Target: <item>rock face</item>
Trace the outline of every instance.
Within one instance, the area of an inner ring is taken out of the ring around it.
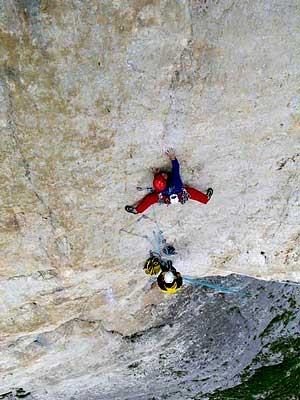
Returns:
[[[0,87],[1,171],[0,290],[1,374],[0,397],[23,397],[30,390],[34,399],[132,399],[165,398],[190,398],[238,384],[244,367],[280,363],[278,352],[268,360],[252,360],[262,352],[273,353],[267,345],[299,335],[297,286],[262,282],[229,274],[239,274],[262,279],[299,282],[300,233],[299,229],[300,99],[299,76],[300,54],[300,7],[298,1],[172,0],[97,0],[83,1],[12,0],[0,2]],[[256,293],[254,298],[210,296],[200,288],[187,287],[173,298],[167,298],[152,287],[141,266],[149,251],[149,243],[143,238],[159,228],[178,251],[174,264],[182,274],[194,277],[231,275],[223,281],[227,285],[249,286]],[[124,205],[133,203],[141,197],[134,187],[151,185],[150,167],[170,167],[162,153],[169,145],[176,148],[184,182],[203,191],[210,186],[214,188],[214,196],[206,206],[190,201],[183,206],[156,206],[145,214],[150,218],[135,222],[137,218],[124,212]],[[205,323],[192,318],[193,312],[205,312]],[[278,299],[278,306],[267,300],[266,292]],[[271,327],[263,337],[259,337],[275,317]],[[166,389],[165,381],[176,386],[171,391]],[[175,393],[178,382],[182,383],[179,394]],[[246,341],[247,353],[241,350]]]
[[[259,385],[252,384],[251,395],[269,393],[270,399],[298,399],[299,390],[300,320],[299,308],[300,300],[299,288],[286,284],[265,282],[234,275],[222,279],[214,278],[215,283],[241,288],[249,296],[239,296],[231,294],[220,295],[207,289],[190,285],[177,295],[159,304],[151,304],[134,317],[145,327],[127,336],[116,330],[108,330],[102,320],[75,318],[51,331],[20,337],[2,353],[7,364],[15,366],[9,379],[26,390],[31,389],[33,395],[28,395],[28,399],[74,399],[78,400],[143,399],[159,400],[164,399],[243,399],[248,398],[240,387],[226,396],[226,390],[220,394],[208,395],[217,389],[222,390],[240,384],[241,380],[260,375]],[[263,368],[275,365],[280,372],[279,377],[274,372],[273,382]],[[25,370],[17,370],[20,364],[25,366]]]

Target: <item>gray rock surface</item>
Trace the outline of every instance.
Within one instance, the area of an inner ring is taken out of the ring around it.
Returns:
[[[241,372],[259,351],[259,343],[251,335],[262,331],[263,317],[253,322],[244,307],[251,299],[236,298],[241,313],[233,311],[232,320],[219,310],[222,298],[205,296],[200,289],[187,288],[170,300],[151,287],[149,280],[141,269],[149,250],[149,244],[142,237],[157,228],[150,219],[134,224],[135,217],[124,212],[124,205],[137,201],[141,195],[134,187],[151,185],[150,166],[169,166],[162,151],[170,146],[176,147],[184,182],[204,191],[209,186],[214,188],[214,196],[206,206],[190,201],[182,207],[155,207],[155,215],[168,241],[175,244],[178,254],[174,264],[182,274],[194,277],[229,275],[226,284],[236,279],[241,287],[249,282],[248,278],[231,278],[232,273],[266,280],[299,282],[299,219],[300,107],[299,76],[300,54],[300,7],[298,1],[176,0],[52,0],[2,0],[0,4],[0,160],[1,164],[0,269],[0,391],[14,397],[21,387],[42,399],[79,399],[85,396],[115,396],[132,398],[153,392],[156,398],[166,376],[172,382],[191,381],[196,358],[202,367],[205,357],[192,352],[194,336],[201,338],[201,349],[206,353],[208,379],[200,384],[200,392],[238,383]],[[194,309],[202,308],[208,323],[193,324],[196,320],[183,310],[198,292],[204,297]],[[228,359],[230,351],[235,357],[231,366],[216,374],[221,355]],[[174,355],[159,363],[160,348],[174,345]],[[247,353],[238,353],[246,335],[251,336]],[[263,309],[264,290],[251,305]],[[279,283],[254,283],[258,285],[283,290]],[[217,328],[219,333],[209,347],[206,341]],[[184,368],[179,359],[190,356],[190,367]],[[196,394],[196,384],[184,386]],[[137,236],[119,232],[124,227]],[[285,291],[298,291],[297,286],[290,286]],[[276,315],[277,309],[269,312],[269,319]],[[275,336],[288,334],[279,329]],[[229,340],[226,332],[236,335]],[[219,354],[213,344],[221,346]],[[142,387],[136,388],[135,377]],[[146,214],[153,218],[153,209]]]
[[[32,399],[88,399],[92,400],[125,399],[200,399],[208,398],[203,395],[219,388],[231,387],[240,383],[242,372],[246,370],[250,376],[263,365],[279,364],[284,356],[281,352],[270,353],[270,347],[279,339],[300,338],[299,288],[293,285],[270,282],[264,282],[250,278],[233,275],[225,278],[210,278],[209,281],[241,289],[250,295],[218,294],[212,290],[193,285],[187,286],[180,293],[157,305],[149,305],[145,311],[136,317],[147,321],[145,329],[126,336],[120,332],[106,329],[101,320],[85,320],[75,319],[50,332],[45,332],[37,337],[19,339],[10,349],[10,353],[14,352],[16,358],[31,358],[33,362],[26,387],[33,387]],[[47,375],[38,379],[39,369],[47,366]],[[18,379],[25,379],[21,373]]]

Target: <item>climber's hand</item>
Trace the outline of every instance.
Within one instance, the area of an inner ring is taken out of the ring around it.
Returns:
[[[167,157],[171,160],[175,160],[176,156],[175,151],[173,148],[170,148],[166,150],[165,153]]]

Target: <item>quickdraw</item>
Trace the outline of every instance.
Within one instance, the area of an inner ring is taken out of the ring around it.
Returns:
[[[190,196],[186,189],[184,188],[183,187],[181,199],[180,201],[182,205],[183,204],[187,202],[190,198]]]
[[[184,187],[183,189],[180,193],[173,195],[175,194],[170,195],[170,196],[160,193],[158,195],[159,198],[158,203],[161,204],[166,204],[168,205],[178,203],[184,204],[190,199],[190,195],[189,194]],[[172,196],[174,196],[174,201],[172,201]],[[176,199],[175,197],[176,195]]]

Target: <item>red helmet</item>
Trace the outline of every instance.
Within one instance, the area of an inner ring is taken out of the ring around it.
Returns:
[[[167,184],[167,179],[160,173],[156,175],[155,176],[153,180],[153,186],[156,191],[159,192],[163,191],[166,188]]]

